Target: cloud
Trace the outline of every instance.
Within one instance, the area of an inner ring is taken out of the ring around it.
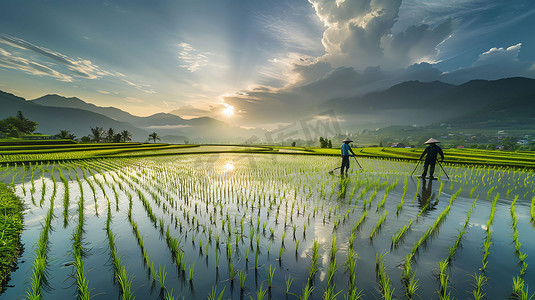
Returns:
[[[492,64],[509,64],[513,63],[518,62],[518,55],[521,49],[522,43],[519,43],[506,48],[500,48],[494,47],[483,53],[479,55],[478,60],[474,64],[475,66],[479,65]]]
[[[129,102],[136,103],[143,103],[144,101],[140,99],[133,97],[125,97],[124,99]]]
[[[471,66],[465,67],[449,72],[444,72],[438,79],[451,83],[459,84],[474,79],[492,80],[509,77],[523,76],[526,77],[535,77],[535,72],[530,67],[531,62],[521,61],[518,56],[520,52],[522,44],[518,43],[505,48],[499,47],[494,47],[480,54],[475,62]]]
[[[199,70],[208,64],[209,60],[208,61],[208,57],[214,54],[208,52],[203,52],[196,49],[187,43],[183,42],[184,43],[177,44],[183,49],[180,51],[178,56],[185,64],[181,65],[181,67],[185,68],[191,72],[195,72]]]
[[[205,116],[210,115],[215,111],[215,107],[212,105],[208,105],[209,109],[205,109],[197,107],[197,106],[190,105],[180,106],[179,108],[172,111],[169,113],[185,118],[192,118]]]
[[[151,86],[147,84],[138,83],[135,83],[131,81],[124,79],[121,80],[130,86],[131,86],[139,90],[149,94],[153,94],[157,92],[149,87]]]
[[[395,65],[405,67],[411,64],[425,62],[435,62],[439,61],[439,53],[438,46],[451,36],[453,30],[452,19],[449,19],[432,28],[428,24],[423,24],[416,26],[409,26],[406,30],[395,35],[390,39],[384,39],[385,52],[389,60],[391,65]]]
[[[9,52],[1,48],[0,49],[0,67],[2,67],[17,70],[24,72],[28,74],[40,76],[46,76],[51,77],[57,80],[65,82],[72,82],[73,78],[70,76],[61,73],[55,70],[40,63],[24,58],[16,56]]]
[[[95,65],[89,60],[80,58],[74,59],[55,51],[34,45],[22,39],[0,34],[0,43],[3,43],[19,49],[31,51],[41,55],[55,62],[67,67],[75,76],[88,79],[97,79],[103,76],[108,76],[113,75],[112,73],[102,69]]]
[[[383,1],[343,1],[321,0],[309,0],[315,10],[317,15],[327,28],[324,32],[322,42],[327,53],[324,58],[334,67],[345,66],[350,66],[361,68],[373,65],[380,65],[384,55],[381,45],[382,38],[388,35],[397,18],[401,0]]]
[[[256,86],[225,97],[225,102],[244,112],[240,116],[242,121],[248,125],[273,122],[286,122],[297,117],[317,112],[324,102],[337,98],[352,97],[383,89],[408,80],[430,81],[437,80],[458,84],[477,78],[494,79],[505,77],[534,75],[533,65],[519,60],[520,44],[502,48],[496,47],[482,53],[473,64],[448,72],[443,72],[439,67],[444,55],[443,47],[458,35],[459,23],[466,27],[469,18],[482,9],[468,0],[454,0],[456,5],[450,5],[444,1],[432,0],[427,4],[419,0],[408,0],[408,6],[418,8],[419,2],[425,14],[421,15],[417,9],[410,17],[404,16],[402,26],[396,24],[399,18],[401,1],[363,0],[309,0],[318,18],[325,26],[322,42],[326,53],[317,57],[291,52],[271,60],[272,66],[262,70],[266,75],[286,84],[281,86],[276,84]],[[445,14],[430,14],[434,7]],[[494,9],[496,4],[483,6]],[[412,13],[405,8],[404,14]],[[283,33],[280,29],[271,29]]]
[[[149,126],[146,128],[151,129],[180,129],[193,127],[190,125],[155,125],[153,126]]]

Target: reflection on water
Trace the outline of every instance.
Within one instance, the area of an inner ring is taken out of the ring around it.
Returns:
[[[227,162],[224,166],[225,170],[228,171],[232,171],[234,169],[234,165],[233,163],[229,161],[230,162]]]
[[[418,201],[418,206],[420,209],[424,209],[424,211],[434,210],[436,206],[438,203],[438,197],[437,199],[436,194],[433,190],[433,180],[429,180],[423,179],[422,180],[421,192],[417,195]]]

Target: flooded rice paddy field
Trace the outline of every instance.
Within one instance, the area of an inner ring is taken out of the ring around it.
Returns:
[[[363,170],[352,170],[346,178],[327,173],[339,164],[339,158],[312,156],[252,154],[205,154],[172,157],[96,160],[69,163],[8,166],[1,169],[0,179],[13,186],[26,205],[24,230],[22,236],[24,250],[2,299],[42,298],[47,299],[75,298],[113,299],[117,298],[166,299],[223,299],[447,299],[502,299],[526,293],[528,283],[535,283],[535,246],[533,220],[535,200],[534,172],[478,167],[444,167],[451,180],[447,179],[438,166],[439,180],[425,182],[410,175],[416,164],[384,160],[360,159]]]

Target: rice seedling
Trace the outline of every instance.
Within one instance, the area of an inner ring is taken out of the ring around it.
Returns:
[[[406,224],[398,230],[398,232],[393,235],[392,238],[392,245],[394,246],[398,245],[398,244],[400,241],[406,234],[412,225],[413,219],[411,218],[408,224]]]
[[[449,251],[447,261],[450,262],[459,246],[462,238],[466,233],[466,227],[468,226],[471,216],[472,211],[477,201],[477,197],[475,198],[473,202],[471,207],[468,211],[465,221],[465,222],[458,235],[455,241],[453,246],[449,248]]]
[[[323,295],[323,299],[328,300],[335,300],[338,295],[339,294],[343,291],[341,290],[335,293],[335,285],[331,285],[333,286],[328,286]]]
[[[302,300],[309,300],[307,299],[311,298],[314,287],[307,283],[307,285],[303,288],[301,296],[299,296],[299,299]]]
[[[384,213],[379,219],[375,226],[372,230],[370,234],[370,239],[374,239],[373,238],[378,230],[379,230],[386,219],[388,212],[389,211],[385,211]]]
[[[47,262],[48,258],[47,254],[48,250],[49,240],[50,231],[52,230],[51,223],[54,216],[53,211],[54,206],[53,203],[53,199],[51,199],[51,203],[50,208],[46,216],[45,222],[42,226],[38,241],[37,240],[36,258],[33,264],[31,279],[31,284],[27,291],[27,295],[29,299],[41,299],[41,291],[43,286],[46,282],[46,277],[45,270],[47,266]]]
[[[59,177],[63,183],[63,227],[67,227],[67,225],[69,221],[69,183],[65,177],[63,175],[62,169],[58,167],[59,173]]]
[[[286,295],[290,294],[290,292],[289,292],[294,279],[294,278],[291,277],[291,275],[287,275],[289,276],[285,277],[286,289]]]
[[[274,285],[272,285],[274,276],[274,273],[276,268],[272,268],[271,264],[268,271],[267,266],[265,269],[267,276],[268,284],[268,288],[270,288]]]
[[[331,261],[336,259],[336,254],[338,250],[337,246],[336,245],[336,235],[333,235],[333,236],[330,249],[330,259]]]
[[[332,259],[331,258],[328,270],[327,281],[327,287],[330,287],[335,273],[338,267],[337,266],[336,258]]]
[[[161,289],[165,289],[165,281],[167,274],[165,270],[165,264],[162,270],[162,268],[160,264],[158,264],[158,278]]]
[[[379,285],[384,299],[392,299],[394,290],[391,287],[391,281],[387,274],[384,264],[384,258],[386,254],[386,253],[381,254],[377,253],[376,254],[376,271],[378,275]]]
[[[447,292],[447,288],[449,277],[446,273],[449,265],[447,260],[441,260],[439,263],[439,278],[440,286],[439,295],[441,299],[449,299],[449,293]]]
[[[218,296],[217,287],[218,286],[213,286],[211,292],[208,296],[208,300],[222,300],[223,298],[224,292],[226,287],[224,287],[222,291],[221,291]]]
[[[475,300],[476,299],[481,299],[486,295],[482,292],[482,288],[485,283],[486,283],[487,279],[484,275],[480,274],[480,275],[475,274],[471,276],[474,278],[475,284],[473,284],[472,294]]]
[[[247,274],[248,273],[244,270],[240,270],[238,273],[240,288],[242,291],[246,288],[244,286]]]
[[[193,276],[195,265],[195,260],[189,267],[188,271],[189,277],[188,275],[188,280],[191,281],[193,280]]]
[[[236,274],[233,263],[231,262],[229,262],[229,278],[232,282],[235,278]]]

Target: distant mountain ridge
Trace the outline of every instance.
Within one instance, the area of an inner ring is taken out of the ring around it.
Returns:
[[[335,99],[325,102],[324,107],[354,112],[371,108],[377,110],[405,109],[409,108],[416,109],[448,109],[456,105],[474,109],[501,102],[511,98],[530,95],[535,93],[535,79],[519,77],[491,81],[483,80],[473,80],[458,86],[437,81],[430,82],[410,81],[404,82],[393,86],[383,91],[369,93],[362,96],[339,99]]]
[[[509,101],[509,105],[516,105],[514,101],[535,95],[535,79],[515,77],[490,81],[484,80],[472,80],[457,86],[437,81],[429,82],[411,81],[400,83],[385,90],[366,94],[362,96],[330,100],[323,104],[322,109],[333,109],[338,114],[346,116],[348,120],[355,119],[390,120],[390,123],[379,123],[377,127],[383,127],[393,125],[410,125],[417,121],[418,126],[461,117],[458,122],[464,117],[468,117],[469,112],[474,112]],[[501,118],[498,114],[493,118]]]
[[[431,82],[409,81],[398,84],[382,91],[378,91],[359,96],[333,99],[324,103],[319,109],[333,109],[341,122],[340,126],[351,131],[382,128],[390,126],[435,126],[441,122],[452,124],[456,127],[473,129],[490,127],[511,128],[535,128],[535,79],[515,77],[497,80],[472,80],[460,85],[454,85],[436,81]],[[177,115],[166,113],[159,113],[146,117],[139,117],[114,107],[101,107],[74,97],[69,98],[52,94],[29,101],[9,93],[0,91],[0,118],[15,115],[19,109],[29,118],[39,123],[37,131],[53,135],[63,129],[68,129],[79,137],[89,134],[89,127],[97,126],[131,131],[136,141],[146,141],[149,132],[156,132],[170,141],[188,140],[192,142],[242,142],[252,135],[263,136],[266,131],[259,129],[248,130],[232,126],[209,117],[202,117],[191,119],[184,119]]]
[[[148,132],[142,129],[136,127],[126,122],[121,122],[97,113],[76,108],[59,107],[49,106],[51,107],[44,106],[25,100],[25,99],[6,92],[0,91],[0,119],[16,115],[17,111],[22,111],[25,117],[38,123],[36,131],[46,134],[55,134],[64,129],[69,130],[79,138],[90,133],[90,127],[94,127],[99,126],[105,128],[113,128],[117,131],[127,130],[131,132],[133,140],[144,140],[148,137]]]
[[[158,113],[145,117],[136,116],[115,107],[103,107],[88,103],[76,97],[69,97],[69,98],[54,94],[50,94],[29,101],[45,106],[67,107],[83,109],[104,115],[115,120],[126,122],[138,127],[162,126],[169,125],[188,125],[190,120],[186,120],[174,114],[162,113]]]
[[[228,136],[230,132],[228,124],[209,117],[201,117],[190,119],[184,119],[179,116],[168,113],[158,113],[145,117],[136,116],[115,107],[101,107],[84,101],[76,97],[65,97],[54,94],[51,94],[29,101],[30,102],[44,106],[53,107],[67,107],[81,109],[101,114],[118,121],[125,122],[149,132],[155,131],[162,136],[178,136],[184,140],[193,137],[200,138],[204,140],[210,140],[219,137]],[[243,133],[241,129],[237,128],[232,129],[239,133]],[[174,138],[171,140],[175,141],[178,139]]]
[[[245,140],[252,134],[263,134],[264,130],[248,130],[237,127],[232,127],[228,124],[209,117],[201,117],[190,119],[184,119],[176,115],[167,113],[158,113],[145,117],[136,116],[115,107],[101,107],[84,101],[76,97],[64,97],[60,95],[51,94],[29,101],[25,99],[8,93],[3,92],[0,96],[0,104],[3,109],[0,117],[5,117],[16,114],[17,110],[21,110],[29,118],[39,123],[37,131],[53,135],[63,129],[68,129],[78,137],[88,135],[90,127],[100,126],[105,129],[110,128],[132,131],[134,141],[145,141],[150,132],[157,132],[164,140],[175,143],[187,140],[193,142],[232,142],[237,143]],[[62,116],[71,110],[74,116]]]

